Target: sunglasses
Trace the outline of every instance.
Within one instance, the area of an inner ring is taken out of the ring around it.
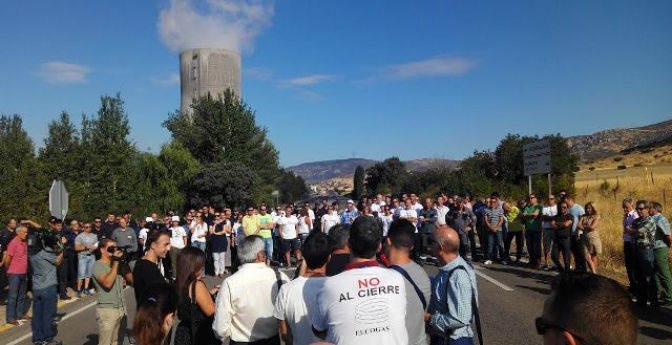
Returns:
[[[580,342],[583,342],[583,338],[577,335],[573,332],[568,330],[565,328],[555,324],[545,322],[541,317],[537,317],[535,320],[535,326],[536,330],[539,335],[544,335],[548,329],[555,329],[560,331],[567,332],[570,334]]]

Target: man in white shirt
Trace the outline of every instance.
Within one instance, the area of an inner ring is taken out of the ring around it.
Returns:
[[[329,259],[331,247],[328,236],[322,232],[312,232],[304,241],[302,247],[303,262],[300,276],[292,281],[282,286],[275,304],[274,317],[278,319],[280,336],[285,344],[311,344],[320,340],[314,334],[312,330],[311,318],[317,311],[316,295],[322,288],[326,280],[326,266]]]
[[[280,235],[282,244],[282,248],[284,253],[287,267],[291,267],[291,258],[290,251],[294,251],[298,261],[301,260],[301,254],[299,244],[297,226],[299,221],[296,216],[292,214],[292,206],[287,206],[285,210],[285,214],[278,219],[277,223],[280,228]]]
[[[436,208],[438,215],[437,222],[436,220],[436,225],[439,226],[445,225],[447,224],[446,220],[446,216],[447,216],[450,210],[448,206],[445,205],[445,201],[444,197],[441,195],[437,197],[437,204],[435,208]]]
[[[544,264],[542,267],[545,271],[550,269],[548,257],[553,245],[553,239],[554,233],[551,227],[551,220],[558,214],[557,207],[554,195],[549,195],[547,201],[544,205],[542,210],[543,246]]]
[[[245,237],[238,247],[238,256],[241,266],[237,272],[223,281],[221,289],[216,298],[216,307],[213,328],[216,336],[221,339],[230,338],[231,343],[252,343],[280,345],[277,320],[273,316],[274,305],[281,285],[289,280],[285,274],[267,267],[265,263],[265,244],[262,238],[256,235]]]
[[[177,258],[179,254],[186,245],[187,243],[187,234],[183,226],[179,226],[180,218],[179,216],[172,216],[171,221],[171,227],[169,228],[171,249],[170,250],[169,255],[171,262],[172,275],[174,279],[176,278],[177,266]]]
[[[373,217],[359,217],[351,224],[349,243],[353,259],[344,272],[328,278],[323,288],[317,295],[318,312],[312,315],[313,330],[317,336],[335,345],[377,345],[409,344],[405,321],[406,309],[406,290],[403,276],[396,271],[379,267],[375,254],[381,250],[382,229],[378,220]]]

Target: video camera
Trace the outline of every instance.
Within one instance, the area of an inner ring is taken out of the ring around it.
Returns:
[[[116,253],[114,252],[119,251],[123,252],[121,257],[111,256],[112,261],[118,261],[122,263],[127,263],[130,259],[128,254],[128,250],[131,246],[111,246],[107,248],[107,252],[111,254]]]
[[[61,233],[53,231],[49,229],[40,228],[38,229],[31,229],[27,238],[27,242],[28,246],[32,251],[37,252],[44,250],[52,251],[58,253],[67,248],[67,243],[61,243]]]

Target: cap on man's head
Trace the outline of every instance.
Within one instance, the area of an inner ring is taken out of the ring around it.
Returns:
[[[62,223],[62,220],[60,218],[53,216],[52,215],[49,219],[49,223],[54,224],[58,224]]]
[[[172,222],[178,222],[180,221],[180,217],[178,216],[172,216],[171,219]]]
[[[154,219],[151,217],[146,217],[145,220],[147,222],[154,222]]]
[[[346,203],[350,204],[354,204],[354,201],[350,199],[346,201],[348,202]]]

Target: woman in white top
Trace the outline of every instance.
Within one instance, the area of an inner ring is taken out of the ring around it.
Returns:
[[[334,226],[340,223],[340,217],[339,217],[335,206],[332,205],[329,210],[327,214],[323,215],[321,221],[321,228],[324,233],[328,234],[330,229]]]
[[[379,215],[383,225],[383,237],[387,237],[387,236],[390,226],[394,219],[394,216],[389,206],[388,207],[387,205],[382,207],[383,214]]]
[[[310,227],[311,221],[311,219],[309,215],[308,209],[304,207],[304,208],[301,209],[299,222],[298,227],[298,231],[299,237],[302,241],[310,232],[311,226]]]
[[[208,233],[208,225],[203,218],[201,213],[197,213],[196,217],[192,222],[190,226],[191,238],[192,246],[196,247],[200,249],[205,252],[206,248],[206,237]]]

